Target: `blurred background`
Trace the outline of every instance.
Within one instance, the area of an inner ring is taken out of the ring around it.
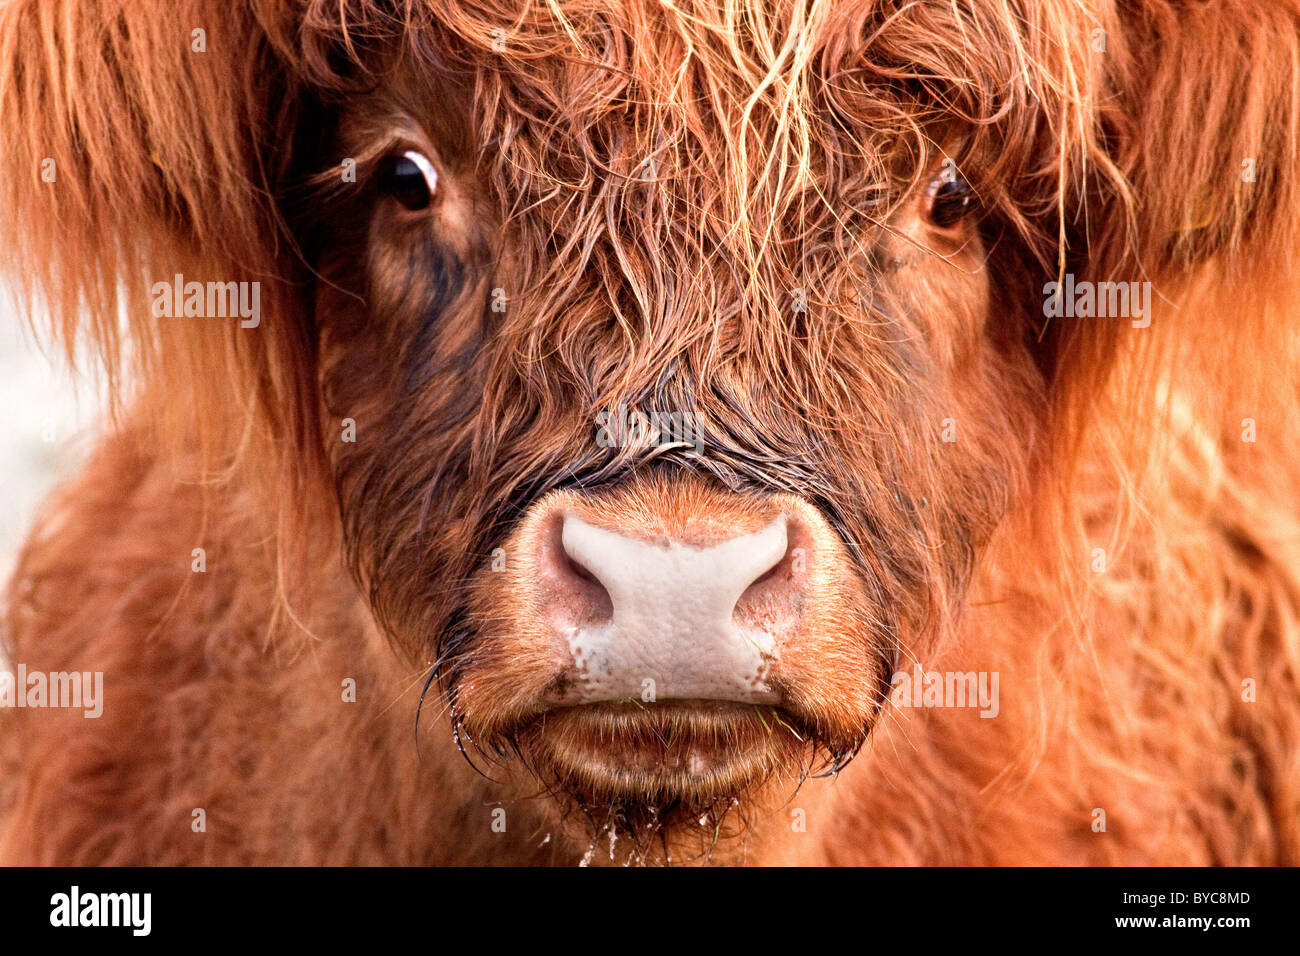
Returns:
[[[5,425],[0,446],[0,578],[7,583],[17,550],[35,522],[40,504],[58,481],[71,475],[89,450],[101,407],[90,379],[73,375],[59,362],[51,362],[26,327],[7,289],[0,287],[0,413]]]

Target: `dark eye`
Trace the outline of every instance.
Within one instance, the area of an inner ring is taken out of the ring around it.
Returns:
[[[930,197],[929,218],[934,225],[941,229],[952,229],[973,209],[973,196],[970,186],[964,178],[951,169],[947,169],[931,186],[929,192]]]
[[[379,188],[382,194],[393,198],[408,210],[417,211],[428,207],[436,192],[439,175],[431,162],[421,153],[411,150],[398,155],[389,156],[384,160],[379,172]]]

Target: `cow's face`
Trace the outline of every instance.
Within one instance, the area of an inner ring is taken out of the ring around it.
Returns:
[[[652,26],[594,5],[572,25],[582,43],[542,14],[503,37],[472,18],[431,29],[416,50],[375,52],[383,67],[351,93],[321,102],[329,136],[306,144],[317,163],[299,231],[314,260],[325,432],[342,511],[349,560],[379,622],[413,661],[436,661],[466,753],[517,762],[597,819],[642,834],[685,814],[719,813],[775,775],[792,788],[809,772],[841,767],[866,741],[901,655],[917,654],[952,618],[976,553],[1015,494],[1040,416],[1042,377],[1031,347],[1028,256],[996,206],[1007,198],[989,178],[1011,146],[959,116],[969,91],[925,77],[942,60],[934,24],[852,18],[807,25],[709,22],[656,8]]]

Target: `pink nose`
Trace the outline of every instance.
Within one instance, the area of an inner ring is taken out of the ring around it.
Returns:
[[[603,772],[634,774],[617,785],[638,787],[651,762],[683,734],[692,740],[674,759],[746,747],[732,733],[738,725],[802,729],[833,752],[851,751],[879,711],[880,683],[892,649],[875,639],[885,629],[850,550],[817,505],[793,493],[749,494],[665,469],[643,473],[611,487],[554,490],[532,504],[472,582],[474,598],[468,623],[475,637],[461,648],[455,704],[467,736],[500,751],[533,741],[536,758],[588,780]],[[634,743],[662,730],[668,738],[647,749]],[[631,747],[612,755],[619,740]]]
[[[567,649],[579,678],[570,693],[572,703],[618,700],[698,699],[778,704],[781,696],[769,678],[784,640],[797,630],[803,595],[804,552],[792,545],[792,538],[804,539],[796,520],[784,513],[776,514],[755,530],[720,539],[716,530],[704,539],[689,535],[648,537],[597,526],[572,510],[565,510],[556,524],[556,533],[542,536],[538,567],[544,580],[550,628]]]

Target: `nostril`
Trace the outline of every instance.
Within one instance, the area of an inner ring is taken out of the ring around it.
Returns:
[[[563,521],[557,521],[543,540],[539,571],[550,596],[551,615],[555,624],[562,627],[577,628],[608,622],[613,616],[613,600],[598,576],[566,547],[563,538]]]
[[[736,623],[760,628],[774,634],[784,632],[795,626],[802,613],[809,547],[807,536],[797,522],[787,516],[785,548],[778,559],[746,587],[737,602],[732,616]]]
[[[791,577],[793,572],[793,562],[791,554],[792,547],[787,547],[786,552],[770,568],[755,579],[750,588],[770,585],[780,579],[787,579]]]
[[[588,569],[579,561],[570,554],[564,553],[564,559],[568,566],[568,570],[573,574],[589,582],[598,586],[603,587],[596,575]]]
[[[783,559],[766,572],[765,572],[748,587],[740,600],[744,600],[744,594],[749,594],[751,591],[760,590],[773,584],[778,578],[784,576],[783,569],[788,562],[784,557]]]

